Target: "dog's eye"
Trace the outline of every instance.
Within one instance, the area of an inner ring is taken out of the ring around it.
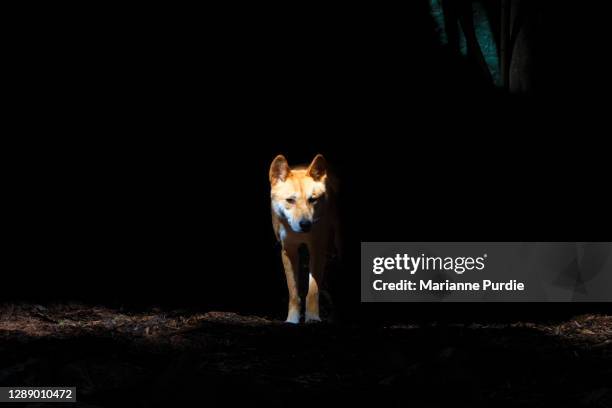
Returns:
[[[308,199],[309,203],[313,203],[317,201],[319,197],[315,197],[313,196]]]
[[[295,199],[293,198],[287,198],[286,201],[291,204],[295,204]]]

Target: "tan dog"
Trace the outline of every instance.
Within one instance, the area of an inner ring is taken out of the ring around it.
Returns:
[[[273,160],[269,173],[271,189],[272,223],[277,239],[282,243],[282,257],[289,294],[288,316],[285,322],[297,324],[300,320],[301,301],[298,289],[299,258],[298,249],[301,244],[305,244],[309,252],[309,284],[305,308],[305,322],[321,321],[319,311],[319,294],[323,281],[328,251],[333,244],[338,250],[338,227],[335,200],[335,186],[328,172],[326,161],[319,153],[309,166],[290,168],[284,156],[280,155]]]

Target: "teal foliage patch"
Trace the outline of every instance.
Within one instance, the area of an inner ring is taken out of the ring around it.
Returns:
[[[481,1],[472,1],[472,10],[476,36],[483,55],[494,81],[497,86],[501,86],[501,76],[499,62],[499,55],[492,29],[491,23],[484,7]],[[435,25],[440,44],[447,45],[449,41],[445,26],[444,11],[440,0],[430,0],[430,9]],[[462,27],[459,31],[459,48],[462,55],[467,57],[467,44]]]

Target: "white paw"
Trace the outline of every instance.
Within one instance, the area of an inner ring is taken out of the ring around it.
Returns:
[[[307,313],[305,317],[305,322],[308,323],[313,323],[320,322],[322,321],[320,317],[318,315],[310,314]]]
[[[298,324],[300,320],[300,316],[299,313],[295,312],[297,313],[289,313],[289,314],[285,322],[288,323],[294,324]]]

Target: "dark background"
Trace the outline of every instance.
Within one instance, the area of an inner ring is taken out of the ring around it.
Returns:
[[[359,242],[371,241],[610,241],[609,217],[608,76],[600,55],[608,46],[587,3],[543,3],[533,35],[536,59],[532,92],[511,95],[485,82],[475,64],[439,45],[426,2],[413,1],[402,9],[349,6],[298,10],[125,10],[118,24],[91,14],[65,23],[32,16],[51,27],[35,31],[20,29],[14,52],[10,116],[15,120],[11,131],[15,145],[6,149],[6,237],[1,300],[65,301],[74,300],[138,308],[155,305],[229,310],[285,318],[286,286],[269,218],[268,165],[281,152],[293,163],[309,162],[316,153],[323,153],[341,178],[341,212],[346,256],[332,283],[342,318],[366,320],[555,318],[588,310],[609,310],[608,305],[540,304],[475,305],[427,305],[427,312],[408,305],[359,305]]]

